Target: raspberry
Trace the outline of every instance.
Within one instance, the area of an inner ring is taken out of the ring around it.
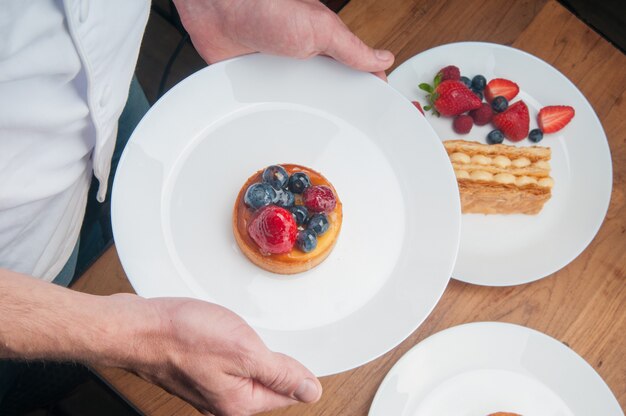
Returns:
[[[466,134],[470,132],[472,128],[473,124],[472,118],[468,115],[460,115],[455,117],[453,121],[453,128],[456,133],[461,134]]]
[[[491,107],[488,103],[483,103],[482,106],[477,109],[473,110],[469,112],[469,116],[473,119],[474,124],[478,126],[482,126],[488,124],[491,120],[493,116],[493,112]]]
[[[296,236],[298,231],[296,223],[291,213],[284,208],[273,205],[268,205],[258,210],[248,225],[248,232],[253,241],[259,246],[261,252],[269,254],[278,254],[290,252],[293,248],[296,240]]]
[[[336,199],[332,190],[328,186],[322,185],[317,186],[312,186],[306,189],[303,194],[303,203],[311,212],[324,212],[329,213],[336,207]]]
[[[450,65],[443,68],[437,73],[441,75],[441,81],[450,80],[458,81],[461,77],[459,68],[453,65]]]

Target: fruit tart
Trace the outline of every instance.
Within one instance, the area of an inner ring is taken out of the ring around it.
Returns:
[[[233,213],[233,230],[236,242],[246,257],[255,264],[265,270],[280,274],[296,274],[310,269],[321,263],[330,253],[334,247],[340,231],[342,222],[342,205],[332,184],[319,173],[309,168],[293,164],[271,165],[257,172],[248,179],[241,189],[236,200]]]

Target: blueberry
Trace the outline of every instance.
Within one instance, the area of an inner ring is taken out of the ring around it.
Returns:
[[[276,191],[277,195],[277,201],[275,201],[276,205],[283,207],[290,207],[294,205],[295,201],[295,197],[293,193],[288,190],[282,189]]]
[[[472,88],[472,92],[482,101],[483,99],[483,95],[482,91],[480,91],[476,89]]]
[[[460,77],[460,81],[464,84],[469,88],[473,87],[472,86],[472,82],[468,77],[462,76]]]
[[[314,214],[309,220],[307,225],[307,229],[312,231],[316,233],[317,236],[321,235],[327,231],[329,227],[329,221],[325,213],[320,213],[318,214]]]
[[[262,175],[263,181],[270,184],[275,190],[282,189],[286,185],[289,179],[289,176],[287,172],[282,166],[278,165],[272,165],[265,169]]]
[[[485,77],[481,75],[477,75],[473,77],[472,82],[472,88],[475,90],[479,91],[483,91],[485,87],[487,82]]]
[[[490,144],[498,144],[502,143],[504,139],[504,135],[503,134],[500,130],[496,129],[495,129],[488,134],[487,138],[487,142]]]
[[[496,96],[493,100],[491,104],[492,108],[494,111],[499,113],[505,111],[508,107],[508,101],[505,97],[501,96]]]
[[[543,132],[539,129],[534,129],[529,132],[529,140],[536,143],[542,140],[543,138]]]
[[[315,249],[317,245],[317,237],[314,231],[308,230],[299,231],[296,237],[296,243],[299,248],[306,253],[307,253]]]
[[[310,186],[310,179],[305,173],[301,172],[294,172],[291,176],[288,183],[288,187],[291,192],[299,194],[303,193],[306,188]]]
[[[292,214],[298,226],[304,225],[308,216],[308,210],[305,206],[301,205],[290,206],[289,210]]]
[[[276,193],[272,186],[266,183],[256,183],[249,186],[244,196],[244,203],[249,207],[253,209],[257,209],[261,207],[266,206],[276,201],[277,194]]]

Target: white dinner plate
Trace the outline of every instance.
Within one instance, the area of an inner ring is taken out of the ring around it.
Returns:
[[[485,416],[497,412],[511,412],[526,416],[584,416],[588,415],[623,416],[619,404],[607,385],[588,363],[562,343],[540,332],[518,325],[495,322],[481,322],[462,325],[444,330],[425,339],[406,353],[391,369],[379,387],[369,411],[369,416]]]
[[[442,145],[425,119],[396,91],[372,75],[351,70],[324,56],[302,61],[256,54],[212,65],[186,79],[155,104],[133,134],[121,160],[114,185],[112,213],[116,245],[125,270],[136,292],[144,296],[187,296],[206,300],[228,307],[248,321],[270,348],[293,356],[320,376],[345,371],[372,360],[400,343],[427,317],[446,287],[455,262],[460,232],[460,205],[456,180]],[[240,188],[255,171],[276,163],[293,163],[307,166],[323,174],[334,185],[343,204],[343,226],[335,249],[320,266],[299,275],[285,276],[265,272],[247,260],[237,247],[231,227],[233,206]]]
[[[552,148],[552,176],[555,181],[552,197],[537,216],[468,214],[462,216],[462,231],[458,258],[453,274],[454,278],[471,283],[492,286],[508,286],[530,282],[554,273],[575,259],[590,243],[599,229],[607,212],[612,188],[612,171],[611,158],[606,136],[595,112],[582,94],[565,76],[545,62],[525,52],[509,47],[489,43],[465,42],[440,46],[421,53],[403,63],[389,77],[389,83],[409,99],[426,103],[425,93],[418,88],[419,82],[431,83],[437,71],[447,65],[457,65],[469,79],[480,73],[489,80],[495,78],[508,78],[519,85],[520,93],[513,101],[521,99],[529,106],[532,129],[537,127],[536,115],[541,108],[548,105],[569,105],[575,108],[576,116],[562,131],[544,136],[539,145]],[[493,126],[474,127],[468,135],[459,135],[453,132],[451,118],[436,118],[428,111],[426,117],[442,140],[455,139],[473,140],[486,143],[486,136]],[[515,145],[529,146],[534,144],[526,139]]]

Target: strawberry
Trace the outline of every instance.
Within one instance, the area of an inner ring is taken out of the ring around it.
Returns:
[[[308,187],[303,194],[303,203],[311,212],[324,212],[329,213],[336,207],[336,199],[332,190],[329,186],[322,185]]]
[[[424,114],[424,110],[422,109],[421,104],[417,101],[412,101],[412,104],[423,114]]]
[[[494,98],[498,96],[502,96],[506,98],[510,102],[519,92],[519,88],[517,84],[509,80],[501,78],[497,78],[489,81],[484,91],[485,95],[485,99],[490,103]]]
[[[504,112],[498,113],[493,116],[492,122],[504,135],[508,139],[515,142],[522,140],[528,135],[530,122],[528,109],[526,105],[523,101],[518,101],[507,108]]]
[[[562,106],[548,106],[541,109],[538,114],[538,124],[542,132],[546,134],[557,132],[567,125],[574,116],[575,112],[574,108],[570,106]]]
[[[293,248],[296,240],[297,231],[297,225],[291,213],[284,208],[273,205],[268,205],[258,210],[253,217],[247,227],[248,233],[252,239],[259,247],[262,252],[268,254],[278,254],[290,252]]]
[[[480,107],[481,101],[466,85],[459,81],[455,81],[449,80],[438,83],[439,75],[435,79],[435,87],[425,84],[420,84],[420,88],[430,93],[427,97],[431,104],[423,108],[427,111],[434,107],[433,113],[436,115],[451,116],[455,116]]]

